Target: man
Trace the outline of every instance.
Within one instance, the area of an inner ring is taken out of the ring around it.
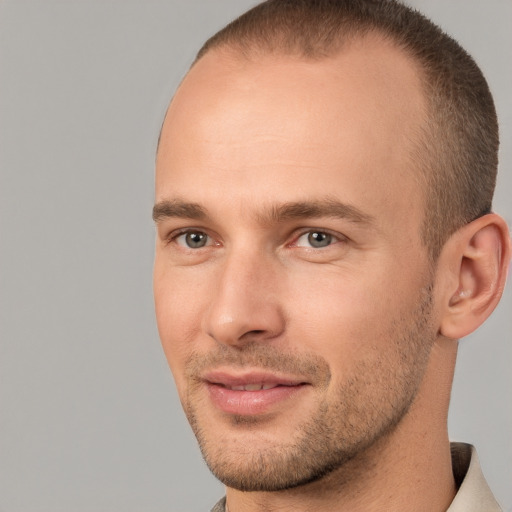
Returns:
[[[446,423],[458,339],[472,332],[488,317],[500,299],[510,258],[510,239],[505,221],[490,211],[497,164],[498,133],[494,107],[485,79],[470,57],[457,44],[419,14],[394,1],[360,0],[271,0],[252,9],[206,42],[173,99],[163,125],[157,159],[155,219],[158,232],[154,279],[156,310],[160,336],[186,413],[210,470],[226,485],[226,496],[213,510],[236,512],[284,510],[347,511],[437,511],[500,510],[481,475],[474,449],[464,444],[450,446]]]

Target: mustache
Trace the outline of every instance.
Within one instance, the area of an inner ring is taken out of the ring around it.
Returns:
[[[326,360],[316,354],[308,353],[299,354],[291,352],[286,352],[270,344],[250,343],[242,348],[238,347],[234,348],[227,345],[219,345],[216,349],[206,353],[194,353],[189,356],[185,365],[185,372],[188,379],[193,380],[202,380],[201,376],[207,372],[222,367],[227,367],[235,369],[256,368],[270,372],[294,376],[298,376],[307,381],[319,385],[327,386],[331,378],[330,368]]]

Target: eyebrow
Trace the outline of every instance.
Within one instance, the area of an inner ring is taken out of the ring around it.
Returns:
[[[164,200],[155,204],[152,211],[152,218],[156,223],[167,218],[184,218],[200,220],[207,217],[206,211],[199,204],[186,202],[177,199],[175,200]]]
[[[272,205],[269,211],[258,217],[263,222],[281,222],[289,220],[324,217],[329,218],[337,218],[346,220],[360,224],[371,224],[375,221],[374,217],[353,206],[332,198],[320,200],[293,202],[284,203],[280,205]]]
[[[287,221],[321,217],[342,219],[359,224],[372,224],[376,221],[374,217],[353,206],[329,197],[321,200],[290,202],[276,205],[272,205],[257,215],[258,221],[262,224],[278,223]],[[152,217],[156,223],[167,218],[184,218],[196,220],[203,220],[208,217],[207,210],[197,203],[189,202],[178,199],[160,201],[154,205]]]

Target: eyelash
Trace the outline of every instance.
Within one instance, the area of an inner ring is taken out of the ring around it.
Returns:
[[[287,246],[307,249],[318,250],[327,248],[334,244],[347,241],[346,237],[338,233],[334,233],[325,229],[318,229],[311,228],[303,230],[293,237],[293,241]],[[213,239],[205,230],[194,228],[187,228],[171,233],[167,238],[167,243],[174,243],[186,250],[196,251],[213,245],[221,245],[218,243],[211,243]],[[299,240],[306,235],[311,235],[314,234],[318,234],[325,235],[329,240],[328,245],[315,247],[310,243],[310,247],[305,247],[298,245]],[[209,239],[210,243],[207,240],[206,244],[196,248],[188,246],[188,244],[179,244],[178,240],[180,237],[193,234],[204,235]]]
[[[178,239],[183,236],[195,234],[201,235],[205,235],[208,239],[213,240],[213,239],[205,230],[194,228],[186,228],[176,232],[172,232],[167,238],[167,244],[174,243],[179,246],[184,248],[186,250],[191,250],[195,251],[201,248],[207,247],[212,244],[203,246],[198,248],[188,247],[184,244],[182,245],[178,243]],[[218,245],[217,243],[213,245]]]
[[[293,247],[301,247],[298,244],[299,240],[308,234],[308,240],[311,235],[315,234],[320,235],[324,235],[329,241],[328,245],[322,246],[314,247],[310,239],[309,241],[310,247],[302,247],[307,249],[325,249],[337,243],[344,242],[348,239],[342,235],[338,233],[334,233],[329,230],[323,229],[307,229],[298,234],[295,238],[291,245]],[[324,241],[322,239],[320,242]]]

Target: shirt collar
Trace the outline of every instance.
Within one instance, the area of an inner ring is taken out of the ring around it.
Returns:
[[[480,512],[484,510],[487,512],[501,512],[501,508],[495,500],[483,475],[475,448],[469,444],[461,443],[451,443],[452,465],[454,477],[458,491],[454,499],[447,512]]]

